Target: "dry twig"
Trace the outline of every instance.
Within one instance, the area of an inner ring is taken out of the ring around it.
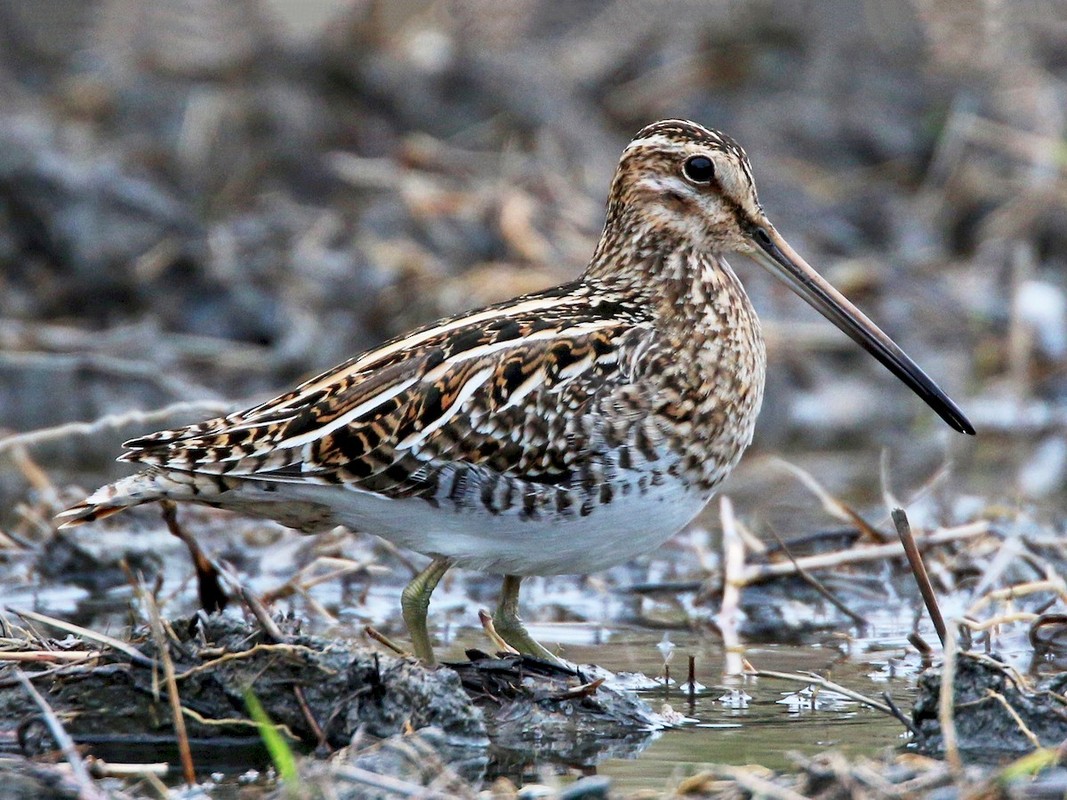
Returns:
[[[796,559],[786,544],[772,528],[770,532],[775,539],[783,552],[796,568],[798,576],[810,585],[823,597],[835,607],[855,622],[860,627],[867,628],[869,623],[863,616],[853,611],[832,593],[819,581],[798,564]]]
[[[943,646],[946,638],[946,629],[944,620],[939,607],[935,593],[916,543],[905,510],[897,508],[892,511],[892,519],[897,530],[911,569],[935,629]]]

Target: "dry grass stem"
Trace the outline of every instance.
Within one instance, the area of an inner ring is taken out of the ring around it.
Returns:
[[[164,424],[176,417],[191,417],[220,415],[232,410],[234,404],[211,400],[175,403],[149,412],[133,411],[107,415],[91,422],[75,422],[23,433],[0,437],[0,455],[17,447],[31,448],[37,445],[80,437],[89,437],[101,434],[111,435],[117,429],[132,426],[150,427]]]
[[[455,800],[455,795],[439,791],[393,777],[376,773],[356,766],[345,765],[336,767],[332,773],[335,778],[341,778],[350,782],[387,792],[402,798],[408,798],[412,800]]]
[[[397,644],[373,627],[368,625],[364,627],[364,632],[368,637],[384,646],[401,657],[408,657],[412,654],[401,646]]]
[[[882,691],[881,696],[890,712],[893,717],[905,727],[908,731],[914,735],[918,735],[919,732],[913,723],[900,709],[890,695],[888,691]]]
[[[309,593],[316,586],[333,581],[355,573],[378,574],[388,573],[387,568],[371,563],[333,557],[319,557],[303,568],[294,576],[275,588],[264,592],[261,596],[262,601],[269,605],[278,600],[298,595],[305,601],[313,613],[332,623],[336,621],[336,617]],[[317,575],[313,574],[317,568],[323,566],[334,567],[330,571]]]
[[[605,682],[606,678],[599,678],[594,680],[573,688],[568,689],[550,696],[553,701],[564,701],[570,699],[578,699],[595,694],[598,688]]]
[[[236,717],[229,717],[218,719],[206,717],[191,707],[181,706],[182,715],[187,717],[204,726],[246,728],[252,731],[257,731],[261,730],[261,725],[253,720]],[[299,737],[284,723],[273,722],[273,727],[292,741],[301,741]]]
[[[770,530],[771,534],[779,545],[782,551],[793,564],[799,577],[809,584],[826,600],[861,627],[867,627],[869,623],[863,616],[853,611],[832,593],[817,579],[797,564],[797,561],[784,541],[778,536],[777,532]]]
[[[84,352],[74,356],[44,352],[0,352],[0,366],[24,370],[38,369],[46,370],[60,364],[72,370],[89,371],[118,380],[134,379],[159,389],[161,393],[174,397],[210,397],[213,393],[203,387],[169,370],[160,370],[158,364],[152,362],[118,357],[95,352]]]
[[[1062,578],[1058,577],[1028,582],[990,591],[978,598],[968,609],[966,613],[967,617],[973,618],[983,609],[994,602],[1009,600],[1036,593],[1047,592],[1055,593],[1061,600],[1067,602],[1067,585]]]
[[[952,635],[947,636],[943,644],[943,661],[939,694],[938,720],[942,735],[945,757],[954,775],[962,776],[962,766],[955,723],[954,700],[954,686],[957,661],[957,637],[954,629]]]
[[[44,651],[29,651],[7,652],[0,651],[0,662],[47,663],[63,662],[70,663],[77,663],[98,658],[102,655],[102,651]]]
[[[1003,577],[1006,571],[1027,555],[1027,547],[1020,536],[1007,536],[983,567],[981,576],[975,583],[970,593],[972,597],[981,597],[991,590]]]
[[[315,598],[302,586],[296,586],[295,591],[305,602],[311,614],[320,617],[330,624],[334,624],[338,622],[338,618],[333,614],[320,602]]]
[[[96,778],[119,778],[124,779],[144,777],[150,775],[165,778],[170,768],[167,762],[150,763],[123,763],[109,762],[96,758],[90,758],[87,762],[90,773]]]
[[[848,564],[855,564],[904,556],[903,546],[898,542],[852,548],[843,551],[796,558],[796,565],[790,562],[747,565],[742,579],[745,585],[796,573],[797,569],[812,570],[832,568]],[[917,546],[927,547],[980,537],[989,533],[991,525],[985,519],[951,528],[944,528],[917,539]]]
[[[381,574],[387,573],[389,569],[370,563],[332,557],[319,557],[303,568],[293,577],[274,589],[268,590],[262,594],[263,601],[268,604],[296,593],[304,594],[316,586],[336,580],[351,574],[363,572]],[[317,575],[312,574],[320,566],[334,567],[328,572]]]
[[[215,559],[209,559],[211,565],[214,569],[230,586],[253,615],[269,638],[276,643],[284,643],[286,638],[272,618],[263,603],[251,590],[247,588],[235,574]]]
[[[753,670],[746,670],[745,674],[760,677],[783,680],[809,685],[813,684],[841,694],[890,716],[897,718],[890,706],[822,677],[815,673],[790,673],[757,669]]]
[[[1019,672],[1014,666],[982,653],[970,651],[968,657],[989,667],[1001,672],[1021,690],[1027,692],[1033,692],[1033,686],[1026,676]]]
[[[735,517],[734,523],[738,533],[744,545],[746,553],[758,555],[763,555],[767,553],[768,549],[768,545],[741,520]]]
[[[959,619],[960,624],[973,631],[984,631],[1002,625],[1018,622],[1032,622],[1042,615],[1031,612],[1011,612],[996,616],[986,620],[978,621],[965,617]]]
[[[891,796],[897,798],[916,798],[925,797],[933,790],[955,783],[955,779],[950,770],[944,763],[931,758],[924,758],[924,761],[929,762],[928,769],[925,773],[906,781],[896,784]]]
[[[314,649],[301,645],[270,643],[272,644],[258,644],[246,650],[238,652],[228,652],[217,658],[198,665],[176,675],[176,679],[180,681],[200,672],[213,670],[227,662],[249,658],[263,652],[274,652],[291,654],[297,652],[314,653]]]
[[[292,688],[293,694],[309,727],[316,737],[318,748],[327,748],[327,737],[325,732],[319,723],[308,703],[302,687],[295,684]]]
[[[150,631],[157,648],[162,665],[169,703],[185,782],[189,786],[196,785],[196,774],[179,694],[174,666],[170,653],[169,641],[155,599],[139,584],[138,592],[148,614]]]
[[[16,467],[27,481],[40,495],[45,504],[52,507],[59,506],[59,495],[55,487],[43,469],[32,459],[24,446],[15,446],[8,450],[9,456]]]
[[[479,609],[478,616],[483,629],[485,633],[498,651],[513,654],[518,654],[518,651],[504,640],[495,629],[495,625],[491,615],[486,609]]]
[[[708,770],[708,774],[716,778],[731,780],[747,791],[755,798],[769,798],[773,800],[809,800],[806,796],[786,787],[780,786],[758,773],[766,771],[762,768],[740,767],[717,765]],[[690,778],[687,783],[694,780]]]
[[[1038,736],[1028,727],[1019,714],[1002,694],[991,689],[987,689],[987,697],[999,702],[1013,720],[1020,731],[1030,742],[1035,749],[1040,749],[1042,744]]]
[[[890,450],[886,448],[881,451],[879,462],[879,474],[883,503],[887,511],[887,520],[891,515],[892,510],[896,508],[904,508],[925,498],[946,481],[951,474],[952,468],[952,463],[946,459],[937,468],[920,486],[909,494],[909,499],[905,502],[900,500],[896,495],[892,487],[890,461]]]
[[[228,600],[219,583],[219,574],[218,570],[193,536],[186,533],[177,521],[177,505],[173,500],[160,500],[161,514],[166,526],[171,534],[185,544],[195,568],[199,600],[202,608],[209,613],[221,611],[226,607]]]
[[[720,516],[722,527],[723,565],[723,594],[720,609],[716,619],[723,641],[724,657],[723,675],[727,676],[738,675],[743,672],[743,656],[744,650],[738,631],[741,616],[739,608],[745,561],[744,544],[738,532],[731,502],[725,495],[720,498]]]
[[[53,627],[70,633],[80,638],[106,645],[127,655],[131,660],[140,665],[154,668],[156,664],[133,646],[114,638],[71,623],[31,611],[7,608],[7,612],[15,614],[22,618]]]
[[[824,510],[832,517],[846,523],[854,525],[868,540],[881,543],[889,542],[889,537],[874,528],[857,513],[847,505],[833,496],[808,472],[797,466],[782,459],[773,459],[771,463],[791,474],[813,494],[818,498]]]
[[[74,778],[79,788],[79,797],[83,800],[105,800],[105,794],[98,789],[90,776],[85,764],[77,750],[74,742],[46,700],[36,689],[21,669],[15,668],[15,677],[37,706],[53,738],[70,767]]]

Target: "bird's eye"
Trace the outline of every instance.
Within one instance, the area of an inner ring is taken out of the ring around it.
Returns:
[[[713,163],[710,158],[700,155],[696,155],[688,158],[683,165],[683,174],[691,181],[695,183],[708,183],[713,179],[715,172]]]

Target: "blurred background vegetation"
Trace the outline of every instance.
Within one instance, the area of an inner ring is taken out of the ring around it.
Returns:
[[[860,503],[879,497],[879,450],[889,448],[889,476],[909,490],[936,476],[943,508],[1006,500],[1058,516],[1067,468],[1067,6],[1052,0],[893,0],[703,0],[514,0],[355,0],[0,0],[0,435],[185,403],[146,422],[126,419],[40,438],[31,455],[54,479],[89,486],[107,470],[123,436],[188,421],[271,393],[423,321],[573,278],[593,251],[613,164],[633,131],[659,117],[687,117],[730,133],[748,149],[765,209],[794,246],[898,340],[962,405],[980,430],[974,441],[956,435],[846,338],[750,264],[735,263],[765,322],[771,357],[767,398],[753,453],[730,489],[789,507],[759,455],[785,455]],[[26,474],[0,465],[0,498],[6,514],[27,490]]]

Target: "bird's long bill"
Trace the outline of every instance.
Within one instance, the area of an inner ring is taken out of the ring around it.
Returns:
[[[870,353],[922,399],[944,420],[957,431],[973,435],[976,431],[959,408],[913,360],[865,315],[801,258],[775,230],[769,226],[760,230],[753,239],[754,249],[750,256],[786,283],[793,290]]]

